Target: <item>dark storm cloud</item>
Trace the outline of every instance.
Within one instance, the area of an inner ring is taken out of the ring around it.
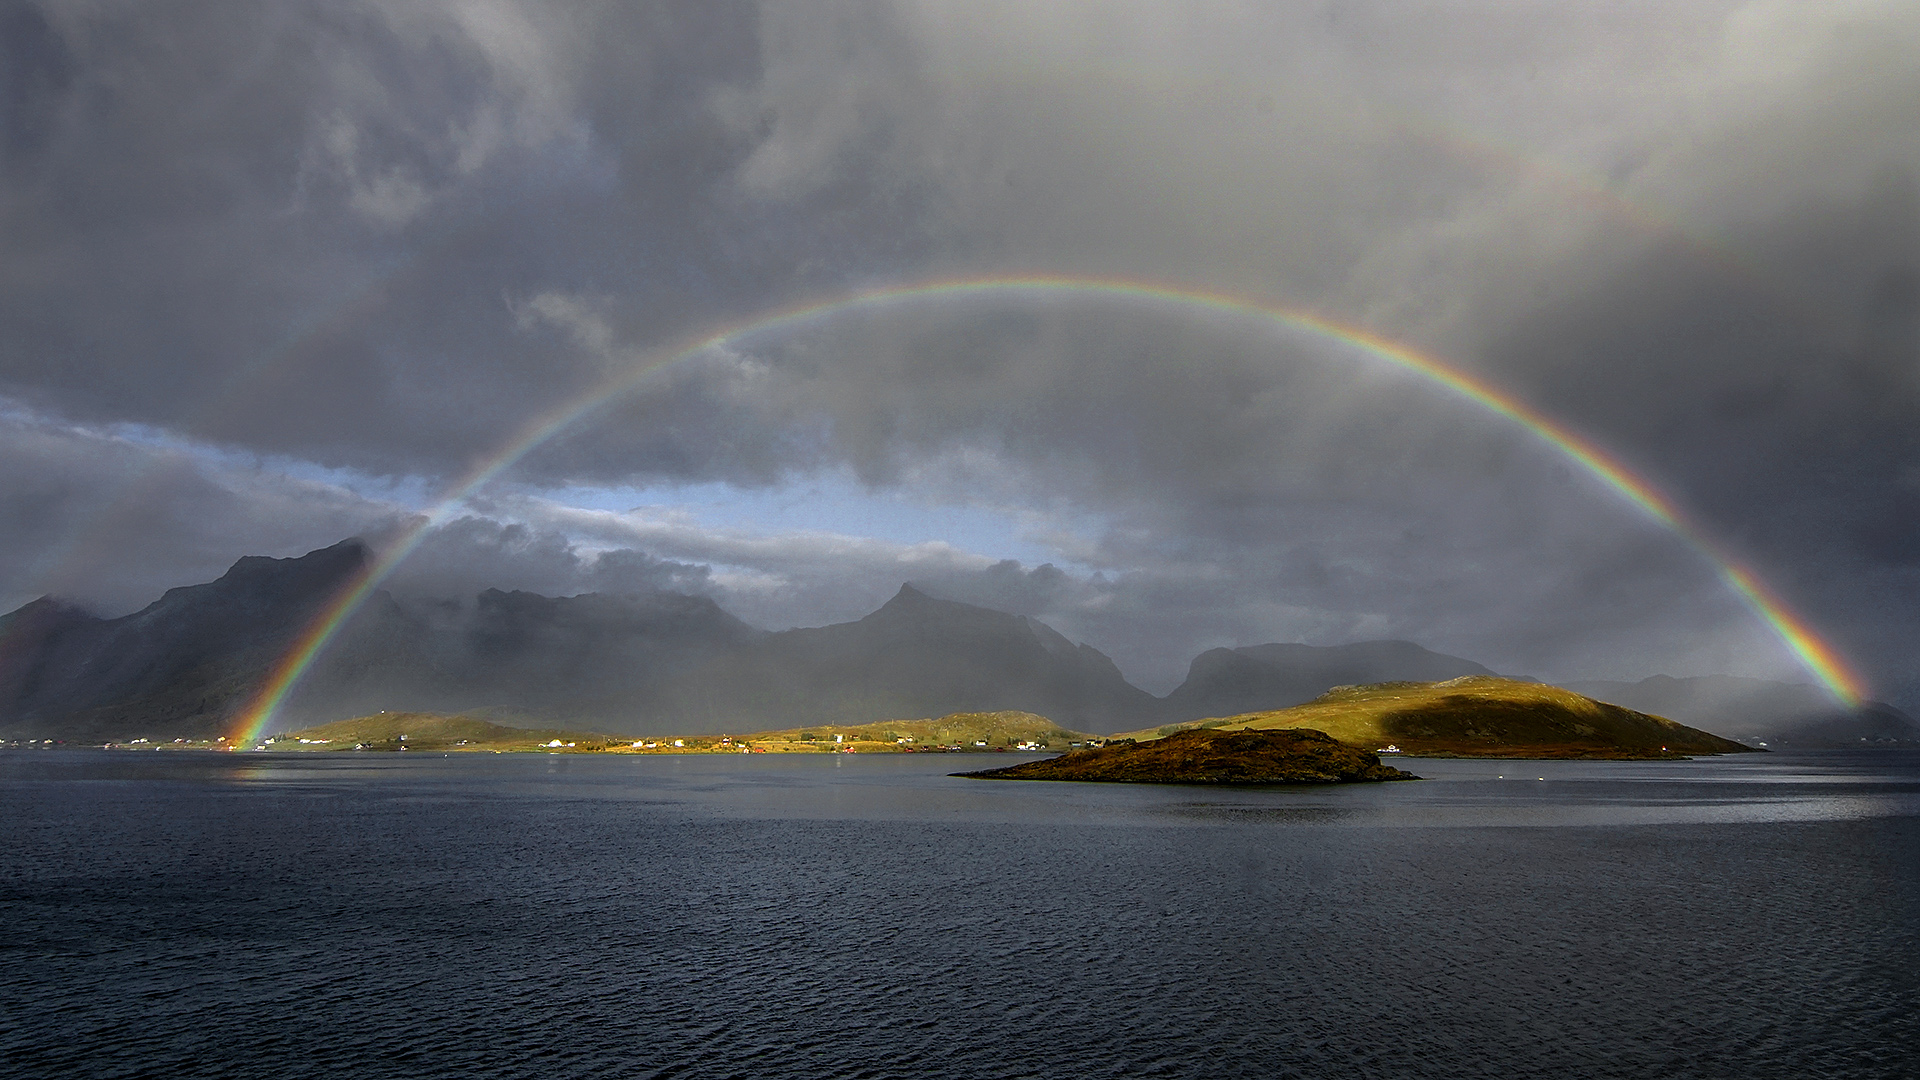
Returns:
[[[1305,16],[1271,9],[1238,25],[1265,55],[1252,59],[1203,24],[1147,7],[1089,30],[1084,11],[1056,16],[1081,33],[1031,33],[1056,15],[945,36],[931,65],[956,92],[939,107],[974,123],[919,123],[926,158],[977,165],[957,212],[1008,261],[1134,268],[1282,294],[1398,332],[1485,372],[1616,449],[1875,669],[1887,690],[1909,677],[1915,641],[1913,551],[1916,229],[1912,180],[1920,149],[1907,106],[1920,92],[1910,55],[1920,23],[1899,5],[1732,5],[1563,7],[1533,18],[1509,5],[1329,6]],[[1516,625],[1482,615],[1493,579],[1532,632],[1506,635],[1504,651],[1552,671],[1607,655],[1649,663],[1690,634],[1725,655],[1755,648],[1709,578],[1675,589],[1679,555],[1651,556],[1631,528],[1567,519],[1558,528],[1535,525],[1540,492],[1463,476],[1488,455],[1434,432],[1434,414],[1369,400],[1389,438],[1358,422],[1330,431],[1313,405],[1268,427],[1236,423],[1253,410],[1168,385],[1165,345],[1151,363],[1101,367],[1086,396],[1121,401],[1110,433],[1088,429],[1012,458],[1058,466],[1063,446],[1140,478],[1134,499],[1177,512],[1136,532],[1163,546],[1261,524],[1257,508],[1348,482],[1346,503],[1401,502],[1410,527],[1434,538],[1422,562],[1370,556],[1358,577],[1443,582],[1466,562],[1485,574],[1463,596],[1410,596],[1386,608],[1395,623]],[[1016,119],[979,63],[1042,53],[1061,73],[1031,78]],[[1157,78],[1152,65],[1197,39],[1233,78]],[[1401,493],[1413,476],[1486,517],[1478,537]],[[926,442],[929,424],[896,401],[871,412],[890,446]],[[1225,551],[1202,558],[1238,581],[1287,545],[1254,541],[1242,566]],[[1147,408],[1178,449],[1150,464],[1137,450]],[[1295,486],[1273,481],[1300,449],[1317,479]],[[1652,639],[1593,647],[1614,623],[1628,639],[1637,616]],[[1319,543],[1338,551],[1382,529],[1371,522]],[[1341,169],[1358,167],[1366,182],[1340,185]],[[1265,85],[1250,114],[1231,107]],[[1102,485],[1079,483],[1081,497],[1099,501]],[[1328,592],[1364,595],[1353,580]]]
[[[1849,201],[1808,208],[1782,230],[1799,236],[1757,235],[1787,283],[1714,281],[1687,274],[1668,251],[1625,260],[1579,294],[1509,322],[1488,353],[1534,399],[1580,421],[1608,444],[1627,448],[1734,547],[1752,558],[1803,609],[1855,655],[1895,675],[1910,663],[1916,632],[1908,612],[1920,598],[1920,508],[1912,478],[1920,453],[1920,338],[1915,335],[1910,279],[1920,259],[1920,238],[1909,223],[1920,208],[1909,181],[1877,182]],[[1808,238],[1810,218],[1829,225]]]
[[[278,5],[10,3],[1,11],[0,388],[48,426],[95,432],[8,450],[34,465],[6,579],[20,592],[59,546],[56,508],[101,497],[126,450],[94,436],[130,420],[230,454],[269,454],[436,484],[507,441],[531,417],[602,384],[691,332],[798,299],[904,280],[1023,271],[1149,278],[1294,304],[1394,334],[1478,372],[1592,436],[1661,487],[1895,687],[1920,641],[1920,451],[1909,422],[1920,388],[1920,147],[1912,121],[1920,16],[1894,3],[1296,4],[538,4]],[[842,469],[872,489],[996,512],[1058,553],[1059,569],[771,526],[758,538],[700,524],[497,502],[423,547],[411,588],[683,588],[708,592],[763,626],[855,617],[906,581],[1054,621],[1158,682],[1204,645],[1400,636],[1536,675],[1792,670],[1699,554],[1529,435],[1412,377],[1325,345],[1230,321],[1104,305],[952,304],[850,316],[684,363],[531,456],[515,476],[532,485],[786,484]],[[221,482],[204,520],[235,519],[228,558],[400,511],[342,494],[343,518],[287,512],[288,487]],[[198,517],[153,526],[186,552],[205,545]],[[99,527],[86,541],[126,556],[139,531]]]
[[[16,406],[0,409],[0,554],[1,609],[9,610],[42,594],[55,594],[106,615],[119,615],[146,605],[165,588],[210,580],[225,572],[240,552],[284,557],[306,553],[316,536],[383,535],[401,518],[400,509],[324,483],[300,480],[243,462],[222,462],[188,448],[156,446],[114,431],[53,421]]]
[[[519,522],[505,522],[469,515],[431,532],[387,584],[395,592],[437,599],[468,599],[479,589],[521,590],[552,596],[569,596],[589,592],[637,596],[660,591],[700,594],[712,592],[710,568],[665,560],[631,548],[588,549],[564,533]]]
[[[1630,671],[1679,657],[1702,666],[1778,668],[1782,660],[1716,580],[1713,564],[1533,434],[1411,373],[1366,355],[1258,321],[1132,310],[1106,302],[1062,312],[1045,303],[992,307],[944,301],[908,313],[861,314],[759,351],[710,353],[663,377],[543,463],[556,470],[649,462],[701,479],[766,484],[781,474],[845,461],[874,489],[913,491],[932,501],[968,502],[1019,516],[1074,563],[1108,577],[1021,600],[966,568],[943,575],[895,571],[940,593],[1036,614],[1115,654],[1138,676],[1162,683],[1197,647],[1282,637],[1329,641],[1369,636],[1410,636],[1522,672]],[[789,582],[818,576],[795,563],[772,573]]]
[[[398,473],[445,468],[491,446],[503,428],[598,378],[589,358],[561,343],[515,332],[514,301],[544,289],[614,296],[622,334],[643,342],[807,286],[806,260],[824,274],[862,251],[850,208],[814,215],[805,201],[773,211],[735,195],[729,179],[751,150],[757,128],[722,124],[711,105],[721,88],[758,79],[757,15],[752,5],[294,4],[232,12],[206,3],[77,5],[10,3],[7,19],[17,65],[7,87],[7,189],[0,213],[10,252],[0,315],[1,376],[12,391],[87,417],[134,417],[228,442]]]

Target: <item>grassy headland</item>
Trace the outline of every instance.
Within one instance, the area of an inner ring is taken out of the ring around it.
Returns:
[[[732,737],[733,742],[772,752],[844,752],[993,751],[1029,748],[1065,750],[1098,741],[1100,737],[1062,727],[1043,716],[1019,710],[978,713],[956,713],[936,718],[891,720],[862,725],[827,724],[754,733]]]
[[[534,729],[513,727],[470,716],[412,712],[386,712],[339,721],[274,737],[265,744],[272,750],[527,750],[563,749],[578,751],[598,751],[631,741],[620,736],[553,729]]]
[[[978,751],[1029,749],[1065,750],[1098,741],[1098,737],[1064,728],[1041,716],[1027,712],[1003,711],[984,713],[958,713],[936,718],[893,720],[861,725],[820,725],[754,733],[635,737],[550,729],[521,729],[470,716],[423,713],[381,713],[335,722],[275,737],[266,744],[272,750],[345,750],[350,749],[466,751],[550,751],[640,753],[774,753]]]
[[[1392,747],[1409,755],[1496,758],[1654,759],[1749,751],[1747,746],[1659,717],[1612,705],[1555,686],[1484,676],[1470,676],[1439,682],[1398,682],[1334,688],[1313,701],[1290,708],[1173,724],[1109,737],[1143,743],[1194,730],[1225,732],[1309,729],[1370,753]],[[475,716],[382,712],[275,737],[268,745],[274,750],[342,750],[346,749],[654,753],[874,753],[1089,749],[1109,740],[1065,728],[1036,713],[1001,711],[850,725],[830,724],[737,734],[632,737],[599,733],[513,727]]]
[[[1343,742],[1375,750],[1393,746],[1407,754],[1441,757],[1647,759],[1750,751],[1748,746],[1663,718],[1608,704],[1553,686],[1485,676],[1470,676],[1438,682],[1396,682],[1334,688],[1315,700],[1286,709],[1188,722],[1114,736],[1147,741],[1198,728],[1229,731],[1305,728],[1324,732]]]

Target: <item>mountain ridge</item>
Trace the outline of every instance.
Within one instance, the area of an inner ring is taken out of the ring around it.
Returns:
[[[49,597],[37,600],[0,619],[0,720],[9,728],[35,728],[58,718],[66,732],[85,739],[138,725],[190,736],[212,734],[262,681],[257,672],[289,649],[293,640],[352,575],[364,567],[372,554],[364,541],[352,538],[292,559],[244,556],[215,581],[170,589],[151,604],[128,615],[106,620]]]
[[[807,724],[872,722],[966,712],[1027,711],[1074,730],[1105,732],[1285,708],[1315,699],[1331,686],[1492,675],[1487,667],[1401,640],[1322,646],[1274,643],[1207,650],[1192,658],[1183,684],[1161,699],[1132,685],[1109,656],[1037,619],[934,596],[910,582],[859,620],[772,632],[742,622],[708,597],[662,591],[632,596],[590,593],[565,598],[489,588],[465,600],[406,598],[376,591],[340,631],[282,705],[274,727],[287,730],[386,710],[483,714],[530,726],[647,734],[778,729]],[[59,737],[77,740],[220,735],[315,615],[372,557],[364,541],[350,539],[290,560],[246,555],[213,582],[177,587],[134,614],[107,620],[49,596],[0,617],[0,738]],[[1719,677],[1685,680],[1657,676],[1639,683],[1572,682],[1569,687],[1630,708],[1734,733],[1753,744],[1801,724],[1789,745],[1897,745],[1920,736],[1920,725],[1888,705],[1841,713],[1814,688]]]
[[[1892,705],[1870,700],[1852,708],[1839,704],[1818,687],[1735,676],[1717,675],[1681,677],[1654,675],[1638,682],[1577,680],[1563,684],[1569,689],[1636,710],[1684,719],[1691,724],[1709,726],[1747,744],[1772,748],[1825,749],[1876,746],[1920,745],[1920,722]]]

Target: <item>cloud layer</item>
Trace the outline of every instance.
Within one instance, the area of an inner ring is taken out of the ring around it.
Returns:
[[[1142,279],[1294,306],[1402,339],[1510,391],[1609,449],[1663,490],[1857,660],[1880,695],[1915,703],[1920,621],[1920,239],[1919,14],[1899,3],[1094,3],[284,4],[244,16],[202,3],[13,3],[0,7],[0,329],[2,593],[21,599],[52,589],[120,610],[250,553],[284,554],[395,525],[532,423],[711,331],[784,306],[904,282],[1031,273]],[[1394,636],[1545,677],[1796,673],[1792,660],[1716,577],[1712,563],[1528,433],[1405,372],[1324,340],[1198,310],[1033,296],[863,308],[777,334],[749,335],[660,371],[530,455],[401,569],[396,588],[702,591],[766,626],[829,621],[868,611],[903,581],[1052,621],[1159,690],[1208,645]],[[803,520],[673,510],[673,493],[693,485],[763,508],[816,489]],[[945,532],[954,513],[1003,524],[1008,548]]]

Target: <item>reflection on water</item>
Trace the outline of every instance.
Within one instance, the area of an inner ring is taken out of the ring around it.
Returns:
[[[24,752],[0,754],[0,1058],[14,1075],[578,1077],[582,1076],[1907,1076],[1920,1031],[1913,947],[1920,919],[1920,754],[1751,755],[1680,763],[1403,761],[1430,781],[1330,788],[1230,789],[967,780],[944,775],[983,760],[961,755],[814,758]]]
[[[421,801],[490,798],[628,800],[687,813],[747,818],[1044,823],[1141,827],[1233,822],[1352,827],[1547,827],[1831,821],[1920,814],[1920,755],[1913,752],[1836,752],[1737,756],[1669,762],[1492,761],[1405,758],[1400,763],[1427,778],[1419,783],[1245,788],[984,781],[950,777],[948,772],[980,766],[974,755],[749,757],[423,754],[122,753],[37,751],[0,754],[0,778],[40,782],[137,781],[257,787],[316,796],[359,791],[387,799]]]
[[[1402,764],[1428,778],[1416,784],[1242,788],[984,781],[949,777],[948,772],[979,766],[971,755],[746,757],[692,756],[265,754],[170,754],[168,760],[93,752],[51,756],[44,752],[0,758],[1,775],[250,785],[319,794],[376,787],[389,799],[469,798],[620,799],[732,817],[1097,824],[1140,826],[1239,821],[1367,827],[1642,825],[1817,821],[1920,814],[1920,771],[1912,751],[1739,756],[1675,762],[1485,761],[1407,758]]]

